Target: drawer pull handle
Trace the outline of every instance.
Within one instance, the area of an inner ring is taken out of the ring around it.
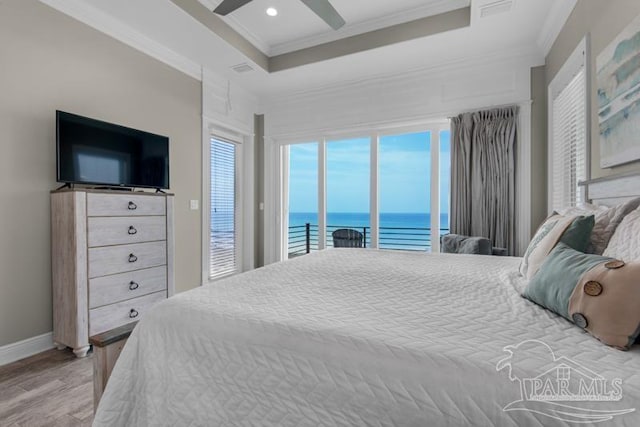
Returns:
[[[129,257],[128,261],[131,263],[133,263],[137,261],[138,259],[138,257],[133,254],[130,254]]]
[[[137,234],[137,230],[134,226],[130,226],[128,230],[128,233],[129,235],[133,235]]]
[[[128,210],[136,210],[137,208],[137,206],[133,201],[129,201],[128,206]]]
[[[133,291],[139,288],[139,284],[134,281],[131,281],[129,285],[129,289],[132,291]]]
[[[133,309],[131,309],[129,315],[130,318],[134,318],[138,317],[139,313],[137,310]]]

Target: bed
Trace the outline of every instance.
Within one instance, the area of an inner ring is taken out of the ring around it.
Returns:
[[[262,268],[178,295],[156,306],[137,326],[120,357],[103,396],[94,421],[94,426],[458,426],[462,425],[511,426],[561,426],[611,420],[601,425],[640,426],[640,371],[640,346],[626,352],[607,347],[564,319],[520,297],[525,282],[518,272],[519,258],[466,255],[412,253],[361,249],[331,249]],[[605,402],[576,402],[572,411],[552,403],[551,416],[536,402],[523,406],[520,385],[525,378],[536,378],[557,368],[561,362],[605,381],[622,380],[620,400]]]

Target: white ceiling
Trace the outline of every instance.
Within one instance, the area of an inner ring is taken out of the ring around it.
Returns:
[[[223,18],[230,25],[264,53],[270,56],[277,55],[362,33],[446,12],[470,5],[471,0],[334,0],[330,3],[346,21],[346,25],[336,32],[299,0],[255,0]],[[213,11],[223,0],[198,0]],[[266,8],[274,7],[279,11],[278,16],[272,18],[266,14]]]
[[[459,63],[473,59],[484,59],[507,55],[532,57],[532,65],[542,65],[546,47],[541,44],[549,30],[549,21],[561,27],[571,11],[563,6],[573,0],[515,0],[512,11],[480,19],[478,7],[497,0],[472,0],[472,15],[470,27],[369,50],[270,74],[253,64],[254,71],[239,74],[231,70],[232,66],[245,62],[252,62],[169,0],[41,0],[113,36],[131,44],[193,75],[202,66],[242,86],[260,96],[269,97],[351,82]],[[412,0],[334,0],[335,4],[372,2],[379,6],[400,3],[405,7],[416,2]],[[565,14],[564,18],[558,18],[558,14]]]

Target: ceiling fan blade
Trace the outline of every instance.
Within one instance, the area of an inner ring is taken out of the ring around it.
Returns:
[[[223,0],[216,8],[213,12],[220,15],[225,16],[248,3],[253,0]]]
[[[322,19],[330,26],[335,30],[337,30],[345,25],[345,21],[331,4],[328,0],[300,0]]]

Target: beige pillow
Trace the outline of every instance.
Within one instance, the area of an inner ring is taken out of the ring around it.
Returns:
[[[640,331],[640,262],[606,261],[587,271],[581,278],[570,297],[568,310],[571,317],[575,323],[606,344],[625,350],[633,344]]]
[[[606,249],[604,252],[604,256],[620,259],[628,262],[636,260],[640,260],[640,208],[625,216],[620,224],[617,228]]]

